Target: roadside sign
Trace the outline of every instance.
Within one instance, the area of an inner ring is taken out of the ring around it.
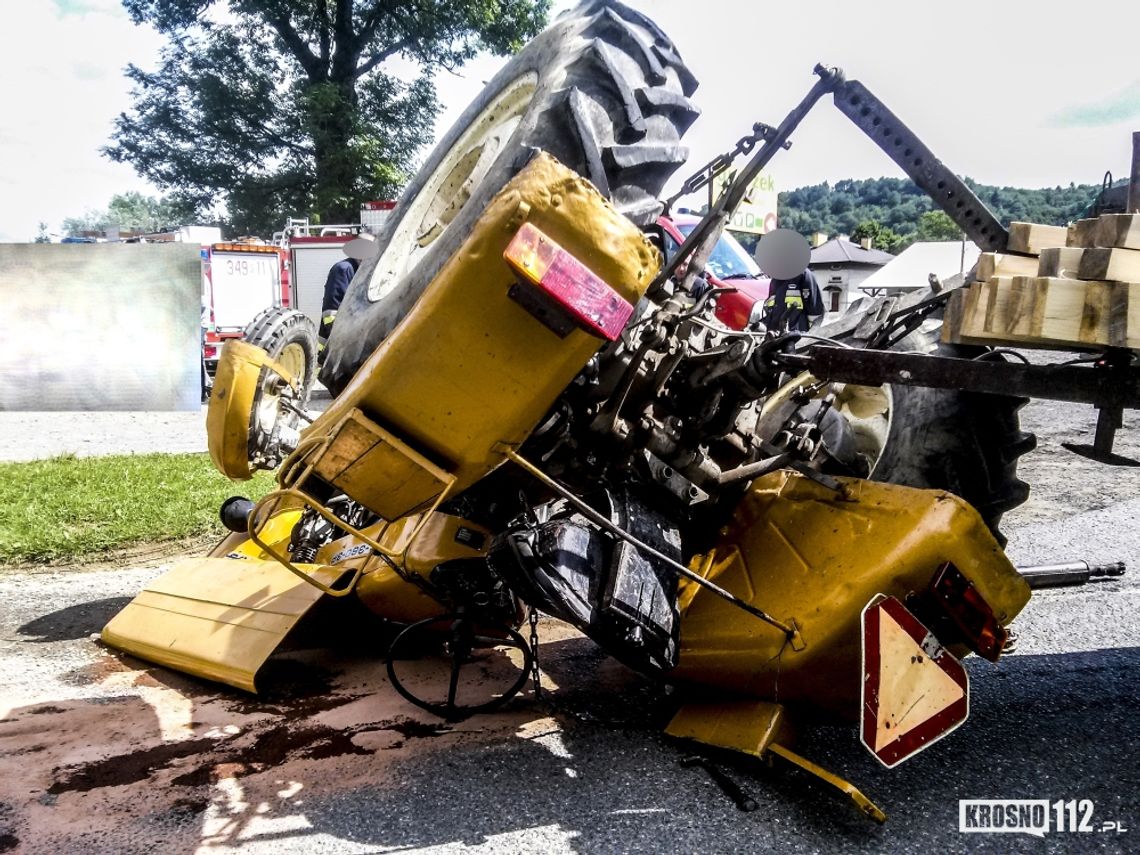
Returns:
[[[865,747],[888,768],[897,765],[950,733],[966,720],[968,713],[968,675],[959,662],[916,617],[896,598],[876,595],[862,612],[862,692],[860,738]]]
[[[743,199],[734,211],[726,227],[731,231],[763,235],[777,228],[778,193],[774,179],[770,173],[761,172],[751,183]],[[738,170],[730,169],[714,178],[710,185],[710,205],[714,203],[726,187],[736,176]]]

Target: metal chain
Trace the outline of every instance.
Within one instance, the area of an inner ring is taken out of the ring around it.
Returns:
[[[666,201],[666,209],[670,208],[677,199],[701,189],[714,180],[716,176],[727,170],[738,156],[750,154],[757,144],[763,141],[775,131],[772,127],[760,122],[754,124],[752,133],[739,139],[734,150],[720,155],[702,167],[682,184],[681,189]]]
[[[530,644],[532,656],[532,670],[534,693],[534,697],[536,701],[541,700],[542,696],[542,692],[540,676],[539,653],[539,645],[537,629],[538,619],[538,611],[532,608],[529,615],[530,631]]]

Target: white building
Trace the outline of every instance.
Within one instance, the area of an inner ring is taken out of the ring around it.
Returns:
[[[871,296],[892,296],[909,291],[929,287],[931,274],[943,282],[968,271],[974,266],[981,251],[974,243],[961,241],[919,242],[913,244],[876,272],[863,280],[859,287],[864,294]]]
[[[853,300],[863,295],[858,289],[871,275],[896,258],[889,253],[855,244],[841,236],[824,242],[812,249],[809,265],[821,289],[825,308],[830,313],[844,311]]]

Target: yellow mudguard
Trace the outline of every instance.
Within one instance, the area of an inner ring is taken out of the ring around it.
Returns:
[[[151,662],[254,692],[256,672],[300,619],[323,594],[275,561],[202,557],[180,561],[168,572],[151,583],[105,626],[101,637],[106,644]],[[344,573],[343,569],[314,565],[297,565],[326,586],[335,583]]]
[[[925,590],[943,562],[951,562],[977,590],[1003,626],[1008,625],[1029,600],[1030,591],[976,511],[960,498],[944,492],[847,478],[838,479],[847,489],[843,496],[797,473],[781,471],[756,480],[737,508],[713,549],[692,559],[691,569],[798,630],[800,645],[791,642],[781,633],[686,580],[680,590],[681,631],[680,656],[672,677],[706,687],[713,686],[738,695],[832,711],[854,719],[859,715],[861,609],[879,593],[902,601]],[[966,647],[954,653],[964,657]]]

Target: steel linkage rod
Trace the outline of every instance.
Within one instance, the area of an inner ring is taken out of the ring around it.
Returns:
[[[886,383],[961,390],[976,393],[1019,396],[1132,409],[1140,409],[1140,369],[1124,366],[1036,365],[995,360],[965,359],[946,356],[817,345],[802,352],[778,355],[773,358],[785,368],[808,372],[823,380],[873,386]]]
[[[814,71],[820,78],[800,103],[790,112],[776,129],[766,136],[758,151],[725,190],[707,214],[687,237],[674,257],[667,262],[650,288],[652,292],[669,279],[687,258],[690,262],[682,284],[684,290],[689,290],[698,272],[704,270],[712,250],[735,209],[743,199],[751,183],[777,152],[784,148],[791,135],[821,97],[836,89],[844,80],[842,72],[838,69],[817,65]]]

